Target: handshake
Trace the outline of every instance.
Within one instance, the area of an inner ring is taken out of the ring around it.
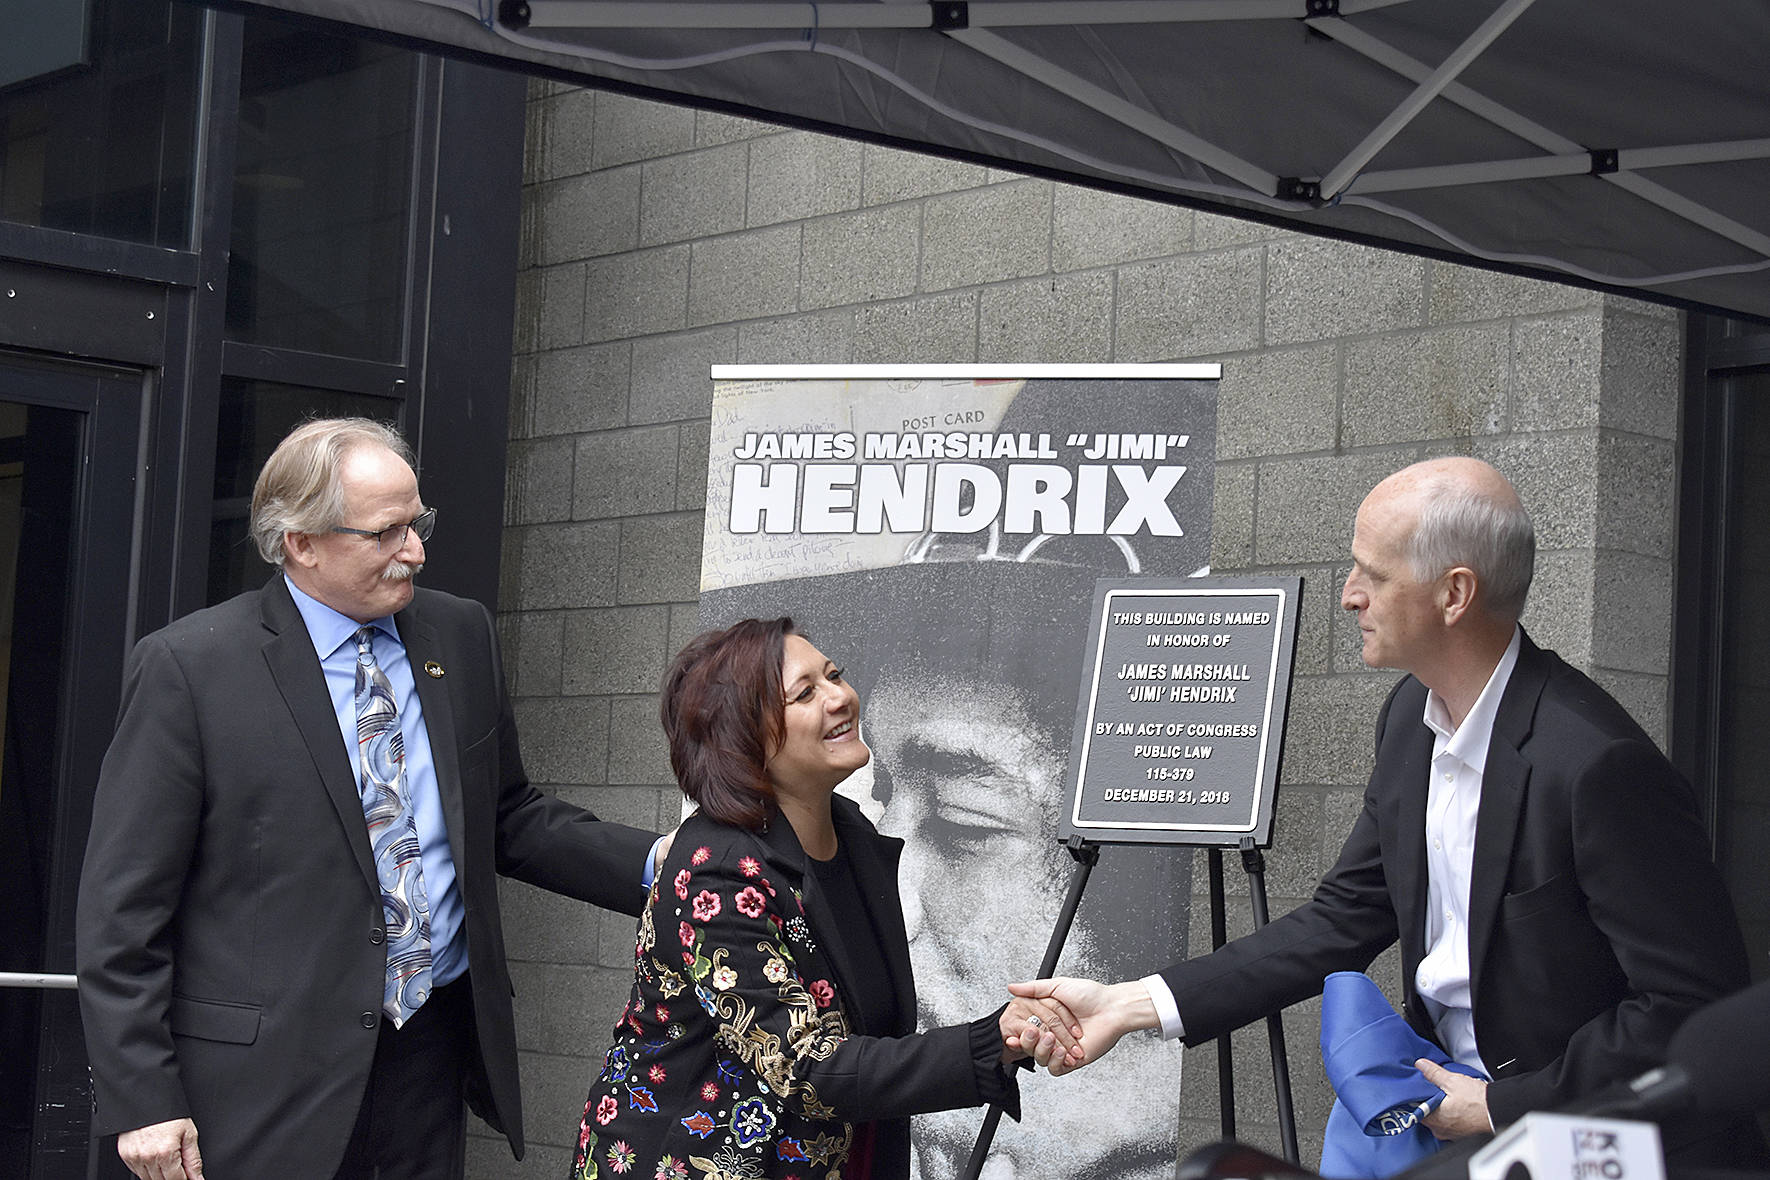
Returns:
[[[1145,985],[1135,980],[1109,985],[1086,979],[1060,977],[1008,985],[1013,997],[999,1018],[1005,1064],[1029,1057],[1057,1077],[1104,1057],[1126,1032],[1159,1027],[1159,1017]]]

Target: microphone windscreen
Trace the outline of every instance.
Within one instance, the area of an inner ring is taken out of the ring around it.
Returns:
[[[1705,1007],[1690,1016],[1669,1041],[1667,1062],[1684,1069],[1697,1109],[1710,1113],[1747,1114],[1770,1108],[1770,980],[1752,986]]]

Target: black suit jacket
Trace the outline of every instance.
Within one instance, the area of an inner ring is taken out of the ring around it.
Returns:
[[[1487,1101],[1497,1126],[1530,1110],[1552,1108],[1661,1063],[1671,1034],[1693,1010],[1747,983],[1746,959],[1730,900],[1711,858],[1691,790],[1634,720],[1592,680],[1525,638],[1498,710],[1484,772],[1469,896],[1473,1020],[1481,1056],[1494,1074]],[[1410,675],[1398,684],[1378,717],[1376,761],[1361,813],[1337,863],[1304,906],[1213,954],[1163,970],[1193,1044],[1320,992],[1327,973],[1364,969],[1378,952],[1400,939],[1405,1015],[1421,1035],[1434,1035],[1413,979],[1423,955],[1427,888],[1424,830],[1433,735],[1422,722],[1426,688]]]
[[[130,659],[117,731],[103,764],[80,889],[76,942],[81,1004],[94,1082],[94,1134],[109,1134],[183,1116],[195,1119],[207,1168],[218,1176],[330,1176],[338,1166],[368,1078],[378,1033],[385,959],[381,905],[356,779],[309,635],[280,573],[265,588],[184,618],[140,641]],[[475,1104],[521,1155],[523,1145],[512,1006],[495,881],[498,872],[632,914],[644,903],[640,880],[652,835],[606,822],[531,788],[524,773],[490,614],[476,602],[421,588],[396,621],[411,662],[431,745],[464,914],[476,1034]],[[423,673],[428,661],[441,666],[441,678]]]
[[[915,1035],[916,999],[896,875],[903,841],[880,835],[850,800],[833,799],[837,834],[881,933],[840,925],[788,824],[777,812],[765,833],[753,833],[693,815],[680,828],[639,927],[634,988],[586,1105],[573,1177],[615,1174],[609,1154],[631,1175],[701,1175],[707,1160],[723,1175],[819,1176],[841,1170],[856,1124],[872,1124],[872,1180],[904,1180],[910,1168],[909,1115],[1002,1100],[1018,1118],[1018,1083],[1001,1066],[997,1016]],[[882,1027],[872,1026],[850,1000],[860,973],[884,973],[895,995],[896,1018]]]

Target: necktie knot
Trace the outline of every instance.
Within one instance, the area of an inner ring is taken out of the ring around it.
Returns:
[[[357,646],[359,664],[367,667],[374,666],[376,662],[372,646],[372,640],[374,628],[370,626],[364,626],[355,632],[353,637]]]

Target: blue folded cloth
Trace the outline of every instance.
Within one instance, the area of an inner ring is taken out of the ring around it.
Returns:
[[[1320,1173],[1331,1180],[1363,1180],[1389,1176],[1438,1151],[1441,1143],[1420,1122],[1444,1100],[1445,1093],[1426,1080],[1413,1063],[1422,1057],[1466,1076],[1485,1079],[1480,1071],[1453,1061],[1436,1045],[1418,1035],[1393,1008],[1373,981],[1359,972],[1341,972],[1327,976],[1323,991],[1320,1041],[1325,1071],[1338,1096],[1326,1128]]]

